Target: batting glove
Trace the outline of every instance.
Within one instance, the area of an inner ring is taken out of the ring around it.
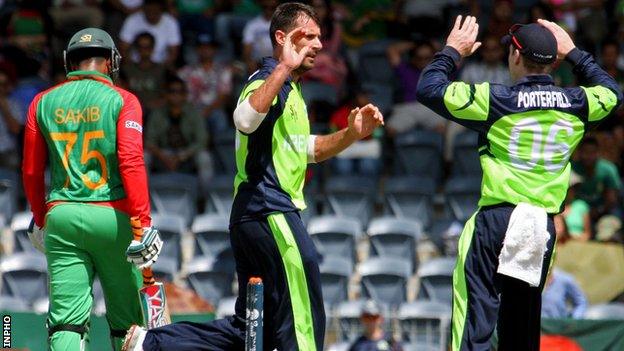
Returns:
[[[27,230],[27,234],[33,246],[39,251],[45,254],[46,251],[45,246],[45,232],[43,229],[36,225],[33,218],[31,221]]]
[[[135,265],[140,269],[144,269],[150,267],[157,259],[162,248],[163,243],[157,230],[151,226],[147,228],[143,228],[143,234],[140,241],[133,240],[128,247],[126,251],[127,260]]]

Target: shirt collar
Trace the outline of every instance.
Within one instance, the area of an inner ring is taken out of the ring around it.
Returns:
[[[528,75],[524,77],[523,77],[516,82],[516,85],[554,85],[554,81],[552,77],[550,75],[546,74],[537,74],[535,75]]]
[[[92,79],[100,81],[107,84],[112,85],[113,83],[111,78],[107,75],[97,71],[77,70],[78,71],[73,71],[67,74],[67,79],[71,80],[88,79]]]
[[[273,57],[268,56],[263,58],[262,59],[261,64],[261,68],[267,69],[271,73],[276,67],[278,65],[279,61]],[[284,83],[289,84],[292,82],[292,78],[290,74]]]

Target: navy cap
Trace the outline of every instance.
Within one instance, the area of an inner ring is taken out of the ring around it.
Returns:
[[[557,55],[557,43],[555,37],[548,29],[541,25],[536,23],[526,24],[528,25],[515,24],[509,29],[509,33],[502,38],[501,43],[506,46],[513,45],[523,56],[532,61],[541,64],[550,64],[556,61]]]

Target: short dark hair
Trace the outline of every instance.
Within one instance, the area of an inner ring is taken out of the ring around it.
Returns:
[[[289,2],[281,4],[277,7],[272,16],[270,24],[270,36],[273,47],[276,47],[277,43],[275,37],[276,30],[280,30],[287,32],[293,29],[297,19],[302,15],[307,16],[320,26],[320,21],[314,9],[310,6],[302,3],[294,2]]]
[[[187,87],[185,82],[178,76],[174,74],[169,74],[167,77],[166,86],[167,90],[170,90],[173,86],[177,84],[181,85],[184,92],[185,94],[187,91]]]
[[[535,74],[540,74],[549,73],[552,67],[552,64],[546,64],[538,63],[530,59],[526,56],[521,54],[523,61],[523,65],[528,72]],[[513,53],[516,49],[512,44],[509,47],[510,52]]]
[[[155,38],[151,33],[147,32],[142,32],[137,35],[136,36],[134,40],[134,44],[137,45],[139,41],[140,40],[144,38],[150,40],[151,46],[154,47],[155,45]]]

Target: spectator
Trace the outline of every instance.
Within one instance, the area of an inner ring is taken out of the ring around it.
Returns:
[[[387,25],[389,21],[395,20],[396,6],[399,2],[388,0],[364,1],[350,1],[342,0],[333,2],[335,14],[336,12],[345,25],[345,31],[343,35],[343,39],[348,46],[353,48],[358,47],[368,42],[384,39],[387,37]]]
[[[259,60],[263,57],[268,56],[272,56],[273,52],[272,39],[269,30],[271,17],[278,4],[277,0],[260,0],[260,5],[262,9],[262,13],[251,20],[246,24],[243,33],[243,59],[246,64],[247,68],[249,74],[253,73],[258,67]]]
[[[65,35],[69,35],[78,30],[88,27],[94,27],[98,28],[102,26],[104,19],[104,15],[101,9],[102,0],[53,0],[49,13],[52,18],[56,30]]]
[[[180,30],[176,19],[165,11],[165,0],[144,0],[142,10],[133,14],[126,18],[120,32],[121,45],[120,46],[123,56],[128,58],[129,48],[138,34],[145,32],[152,34],[155,39],[154,51],[152,57],[152,61],[165,64],[167,66],[173,66],[178,57],[181,40]],[[131,59],[138,62],[138,55],[134,52]]]
[[[341,38],[342,34],[342,27],[340,23],[333,18],[331,11],[329,0],[313,0],[312,3],[314,8],[321,23],[321,42],[323,46],[323,50],[318,53],[315,59],[315,64],[313,69],[306,73],[303,79],[318,81],[335,87],[338,92],[342,91],[343,85],[348,72],[347,66],[343,58],[340,53],[342,42]]]
[[[580,186],[577,196],[587,202],[591,208],[590,215],[592,223],[596,223],[599,218],[607,214],[618,215],[619,210],[618,205],[618,196],[621,185],[620,177],[616,166],[611,162],[599,157],[599,149],[597,139],[591,136],[585,138],[581,143],[578,154],[578,161],[572,163],[572,168],[579,176],[583,177],[583,181]]]
[[[136,94],[144,110],[144,115],[148,116],[150,111],[163,105],[162,93],[165,86],[166,70],[163,65],[152,61],[152,55],[154,50],[155,40],[154,36],[147,32],[143,32],[136,37],[133,45],[139,57],[139,62],[130,62],[123,66],[122,70],[127,82],[128,89]]]
[[[22,111],[17,102],[10,98],[10,94],[13,85],[8,74],[0,69],[0,167],[17,170],[20,163],[21,147],[20,148],[21,140],[20,135],[22,134],[25,113]]]
[[[446,124],[444,120],[439,118],[430,110],[423,105],[416,101],[415,93],[419,78],[422,71],[432,59],[435,49],[432,43],[426,41],[417,43],[411,42],[400,42],[389,46],[387,50],[388,59],[395,72],[395,77],[398,82],[399,88],[399,96],[398,103],[393,106],[392,114],[389,119],[387,125],[387,130],[390,136],[392,136],[406,132],[414,128],[419,127],[441,133],[444,133]],[[409,51],[409,56],[407,61],[401,59],[406,51]]]
[[[620,48],[618,42],[611,39],[603,41],[601,52],[601,65],[605,71],[611,75],[617,82],[620,88],[624,88],[624,71],[618,67],[618,61],[620,54]]]
[[[228,129],[228,120],[224,108],[225,104],[229,101],[232,90],[232,74],[230,69],[225,65],[215,62],[214,58],[218,49],[218,45],[208,34],[201,34],[197,40],[198,44],[197,51],[199,58],[199,63],[195,65],[184,66],[179,72],[179,77],[186,82],[189,95],[189,100],[196,103],[207,123],[209,129],[213,136]]]
[[[364,329],[363,335],[361,336],[350,346],[349,351],[399,351],[403,350],[402,345],[391,337],[388,337],[383,329],[383,325],[384,319],[382,315],[380,306],[373,300],[367,300],[361,313],[360,319]]]
[[[119,33],[124,21],[126,17],[140,11],[143,4],[143,0],[107,0],[104,4],[103,9],[106,14],[104,21],[104,25],[107,30],[113,37],[116,42],[119,41]]]
[[[199,34],[207,34],[214,37],[214,27],[215,1],[211,0],[177,0],[176,4],[181,30],[186,40],[187,39],[194,40]]]
[[[205,188],[211,177],[213,170],[210,156],[206,149],[208,138],[203,118],[199,112],[187,101],[187,92],[185,83],[180,79],[176,77],[169,80],[167,84],[166,101],[166,106],[152,112],[149,117],[146,129],[146,146],[152,158],[154,172],[175,172],[199,174],[201,186]]]
[[[481,53],[482,61],[472,62],[466,64],[461,73],[460,79],[470,84],[474,84],[486,82],[508,85],[512,84],[507,68],[503,63],[505,52],[498,38],[488,34],[483,40],[483,47]]]
[[[583,199],[576,198],[576,194],[583,180],[579,175],[572,171],[570,175],[569,187],[566,198],[564,201],[564,209],[562,213],[565,220],[565,224],[567,229],[567,237],[578,240],[586,241],[591,239],[592,235],[590,216],[590,207]]]
[[[332,162],[334,173],[338,175],[344,175],[357,174],[361,175],[374,176],[378,174],[380,165],[382,129],[377,128],[372,135],[364,139],[357,141],[335,157]],[[364,106],[371,102],[367,92],[360,90],[355,93],[352,99],[333,113],[329,122],[330,132],[335,132],[347,128],[349,123],[348,117],[352,109],[358,106]]]
[[[435,1],[425,0],[403,0],[404,4],[401,10],[401,14],[408,17],[408,23],[411,30],[412,34],[419,38],[435,38],[440,37],[445,29],[444,16],[444,10],[449,4],[457,2],[450,0],[439,0]]]
[[[582,290],[576,281],[573,276],[561,270],[554,268],[547,279],[542,296],[542,306],[541,315],[545,318],[572,318],[579,319],[583,318],[587,307],[587,300]]]
[[[501,38],[508,33],[509,28],[513,25],[513,13],[514,11],[513,0],[495,0],[493,5],[491,17],[489,22],[487,26],[487,33],[497,38]]]

